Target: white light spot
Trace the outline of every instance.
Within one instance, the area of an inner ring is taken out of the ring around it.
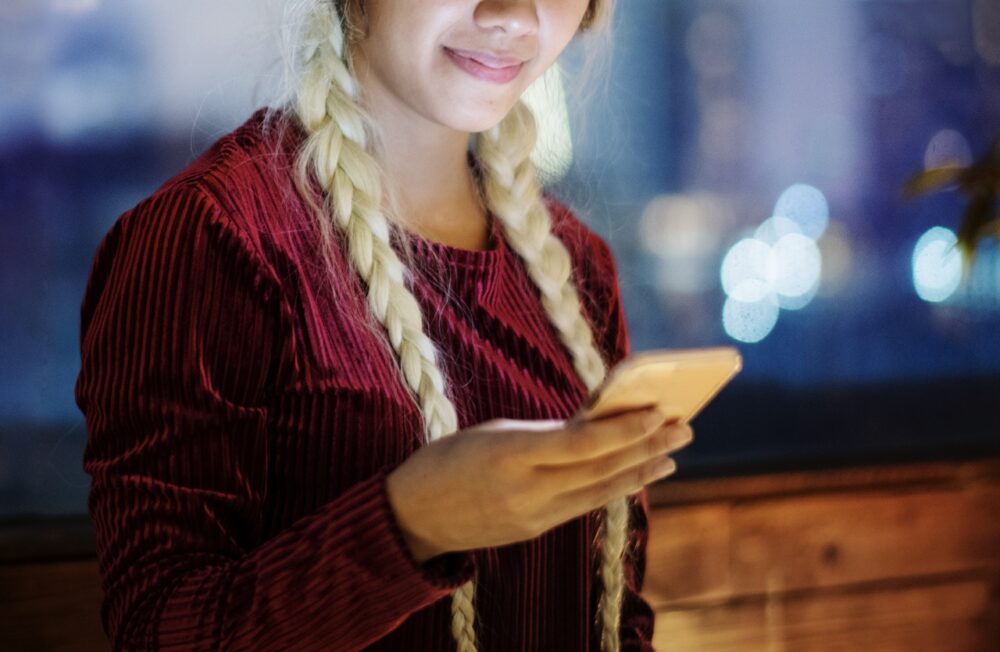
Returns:
[[[814,241],[800,234],[791,233],[782,237],[772,249],[772,262],[770,271],[774,288],[779,298],[800,299],[815,293],[821,274],[821,257],[819,249]],[[799,308],[804,306],[792,301],[788,306],[795,305]],[[782,307],[787,307],[782,303]]]
[[[749,238],[737,242],[729,251],[724,258],[721,269],[721,278],[723,289],[730,298],[740,301],[751,303],[759,301],[772,293],[770,268],[771,262],[771,248],[765,243],[757,239]]]
[[[806,307],[815,298],[820,284],[817,283],[804,293],[796,296],[781,295],[777,295],[778,306],[784,310],[799,310]]]
[[[762,240],[754,238],[747,238],[736,243],[725,256],[721,269],[721,281],[724,290],[729,297],[739,301],[751,303],[770,298],[783,308],[798,309],[805,307],[815,294],[820,282],[822,268],[820,251],[814,241],[799,233],[791,232],[781,236],[772,247]],[[772,225],[780,232],[781,220]]]
[[[754,302],[745,302],[729,297],[726,301],[723,308],[723,325],[726,332],[733,339],[747,343],[755,343],[764,339],[773,329],[776,324],[779,313],[779,307],[774,301],[768,298]]]
[[[795,184],[784,191],[779,198],[774,208],[773,215],[787,218],[796,222],[804,235],[815,240],[819,238],[825,230],[829,219],[829,207],[826,199],[822,192],[815,187],[805,184]]]
[[[926,147],[924,157],[924,165],[925,169],[950,166],[968,166],[972,161],[972,152],[969,143],[961,133],[951,129],[942,129],[933,136]]]
[[[755,238],[764,242],[769,245],[775,245],[783,236],[791,234],[802,234],[802,230],[796,222],[786,217],[780,216],[773,216],[762,223],[757,229],[754,234]]]
[[[942,302],[949,298],[956,290],[961,282],[962,262],[960,253],[956,246],[957,238],[953,232],[943,227],[933,227],[923,234],[916,243],[912,259],[913,279],[915,289],[920,298],[929,302]]]
[[[664,257],[691,256],[702,256],[717,249],[722,232],[718,217],[719,203],[713,196],[687,195],[660,195],[651,200],[644,210],[640,222],[643,246],[652,252]]]
[[[653,198],[644,209],[639,224],[642,247],[657,257],[657,284],[659,289],[672,294],[694,294],[710,291],[716,281],[716,257],[722,244],[722,237],[732,212],[731,207],[717,196],[707,193],[661,195]]]

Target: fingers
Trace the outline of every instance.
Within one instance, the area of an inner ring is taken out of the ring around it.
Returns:
[[[604,481],[557,495],[552,502],[552,512],[559,515],[560,523],[580,515],[600,508],[615,500],[640,491],[643,486],[672,474],[676,471],[676,463],[670,457],[657,457],[618,473]]]
[[[538,475],[539,481],[543,483],[554,493],[563,493],[605,482],[630,469],[636,469],[648,462],[653,462],[684,447],[691,442],[693,435],[691,428],[685,424],[665,425],[647,437],[642,438],[628,446],[600,457],[566,465],[552,465],[536,466],[534,470]]]
[[[625,448],[660,427],[667,417],[653,408],[635,410],[596,420],[577,422],[568,422],[565,428],[543,433],[533,441],[526,452],[530,457],[526,462],[533,465],[552,465],[569,464],[602,457],[612,452]]]

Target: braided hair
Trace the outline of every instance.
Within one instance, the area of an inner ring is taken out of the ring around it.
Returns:
[[[316,207],[324,252],[345,245],[350,263],[365,287],[370,314],[381,326],[411,396],[421,411],[425,438],[430,442],[458,431],[457,415],[439,364],[439,351],[424,331],[420,305],[403,280],[409,272],[389,242],[393,226],[383,211],[383,174],[373,154],[377,128],[362,106],[359,82],[353,72],[348,44],[359,33],[357,0],[312,0],[298,52],[300,70],[291,107],[307,135],[297,160],[297,183],[305,190],[315,178],[323,192],[324,204]],[[529,275],[540,291],[543,307],[573,359],[574,368],[590,392],[596,390],[606,374],[606,365],[596,347],[571,277],[572,266],[569,251],[552,230],[552,223],[530,155],[536,142],[536,121],[527,105],[520,100],[499,124],[477,135],[474,148],[482,169],[482,191],[490,211],[497,217],[506,240],[522,260]],[[606,505],[600,531],[602,561],[600,575],[604,589],[598,609],[604,652],[619,652],[619,625],[625,585],[623,565],[629,522],[628,500],[625,496]],[[476,652],[474,579],[459,587],[452,599],[452,632],[459,652]],[[612,0],[591,0],[581,23],[581,31],[606,20]]]

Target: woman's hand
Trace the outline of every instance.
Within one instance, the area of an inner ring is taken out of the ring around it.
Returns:
[[[638,492],[644,486],[675,471],[676,465],[667,455],[692,441],[691,427],[666,418],[654,409],[639,409],[592,421],[521,421],[501,419],[485,422],[420,448],[387,477],[387,497],[415,557],[420,562],[445,552],[498,546],[534,538],[553,527],[601,507],[615,499]]]

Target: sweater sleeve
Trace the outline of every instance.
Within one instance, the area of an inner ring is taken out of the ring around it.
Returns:
[[[620,633],[623,652],[653,651],[652,642],[655,614],[651,607],[641,595],[645,573],[649,515],[648,491],[644,488],[629,500],[630,512],[630,527],[624,566],[626,585],[623,601]],[[609,368],[630,354],[631,346],[621,298],[617,268],[612,251],[604,240],[593,233],[592,238],[594,249],[594,272],[597,277],[592,282],[596,286],[591,295],[601,298],[606,314],[596,335],[598,342],[608,361]]]
[[[386,497],[386,467],[271,538],[262,541],[262,505],[268,490],[268,394],[290,339],[277,276],[209,196],[192,184],[173,186],[144,201],[114,225],[98,248],[81,311],[81,367],[74,393],[89,429],[83,467],[92,477],[88,505],[95,528],[103,586],[102,621],[115,649],[234,650],[352,650],[362,648],[391,632],[411,614],[449,595],[475,574],[472,553],[448,553],[419,564],[409,551]]]

